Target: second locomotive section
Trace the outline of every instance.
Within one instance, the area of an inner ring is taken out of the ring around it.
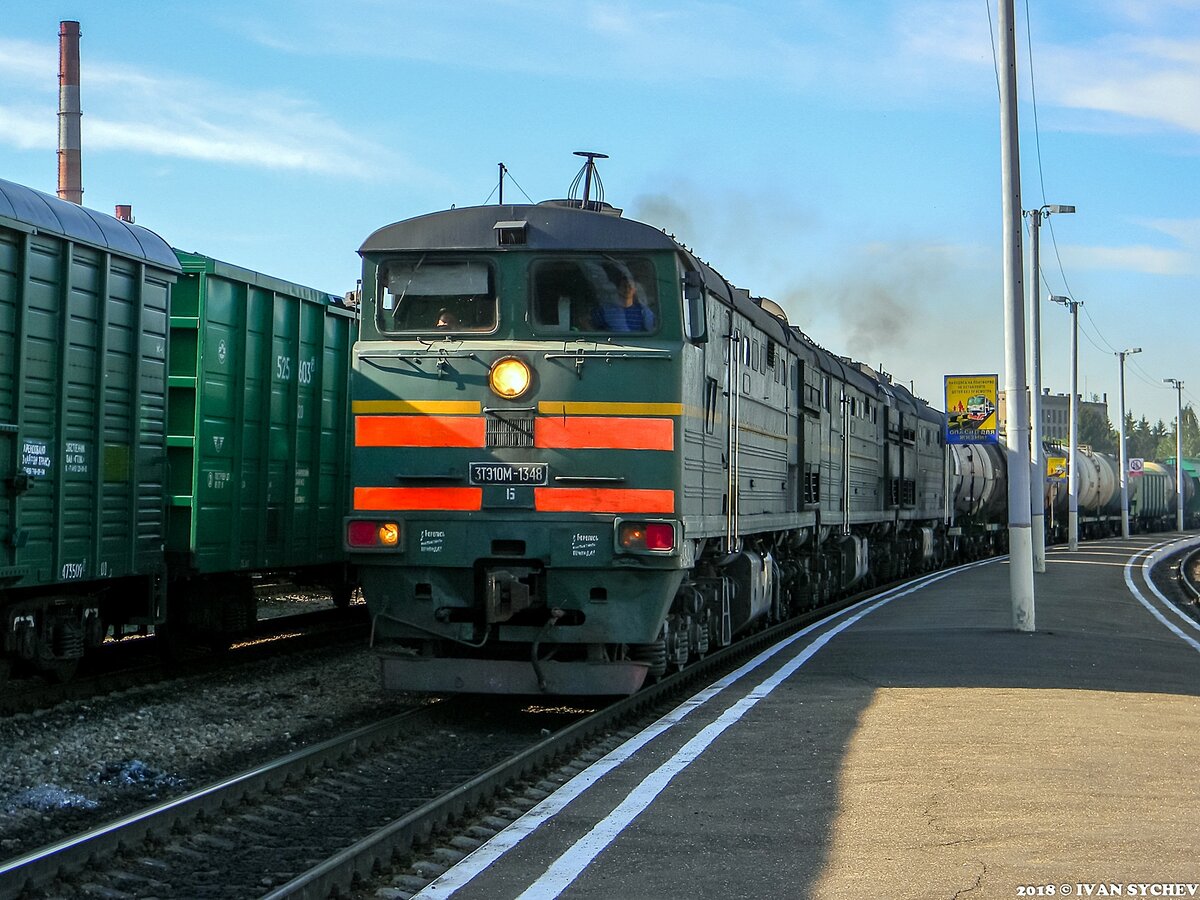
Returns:
[[[730,641],[755,623],[826,599],[871,573],[884,576],[934,564],[944,553],[940,416],[889,379],[818,348],[791,327],[774,303],[752,300],[664,233],[601,204],[553,201],[537,205],[455,209],[397,223],[374,233],[365,243],[362,329],[353,360],[353,497],[346,535],[371,610],[386,686],[403,689],[567,693],[631,693],[647,678]]]

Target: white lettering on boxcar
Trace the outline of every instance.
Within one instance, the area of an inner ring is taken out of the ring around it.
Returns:
[[[21,452],[21,471],[30,476],[46,476],[52,465],[52,460],[47,442],[27,439],[23,441]]]
[[[310,384],[313,380],[316,371],[317,361],[315,357],[305,360],[301,360],[299,366],[299,382],[302,384]]]
[[[87,474],[89,470],[87,458],[87,447],[83,442],[67,441],[64,445],[63,463],[65,472],[77,474]]]

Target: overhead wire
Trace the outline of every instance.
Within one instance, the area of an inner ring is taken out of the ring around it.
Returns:
[[[999,61],[995,32],[993,28],[993,20],[990,7],[990,0],[985,0],[987,15],[989,26],[989,35],[991,39],[992,50],[998,100],[1001,94],[1000,83]]]
[[[1036,155],[1042,205],[1046,205],[1046,199],[1038,117],[1030,8],[1029,0],[1025,0],[1026,35],[1027,39],[1029,75]],[[1094,340],[1087,330],[1083,329],[1084,336],[1095,347],[1102,352],[1118,353],[1117,349],[1105,337],[1085,304],[1081,304],[1087,318],[1098,339],[1106,345],[1107,351]],[[1045,222],[1050,233],[1051,241],[1066,296],[1074,300],[1062,261],[1053,227],[1052,218],[1047,215]],[[1135,376],[1147,385],[1160,389],[1169,388],[1163,381],[1157,380],[1133,359],[1129,358],[1130,368]],[[988,0],[989,31],[991,34],[991,23],[990,0]],[[1039,260],[1039,272],[1044,284],[1045,276]],[[994,34],[992,39],[994,59],[996,54]],[[998,59],[994,64],[999,78]]]

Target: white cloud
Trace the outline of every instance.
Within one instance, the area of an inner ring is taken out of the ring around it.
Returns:
[[[381,172],[427,178],[386,149],[352,132],[304,98],[281,91],[243,90],[202,79],[156,74],[126,65],[89,60],[83,78],[83,137],[85,151],[105,150],[143,153],[152,156],[200,160],[259,168],[304,171],[366,179]],[[22,149],[55,148],[57,140],[57,55],[55,46],[18,41],[0,41],[0,76],[8,83],[23,83],[22,93],[31,99],[19,104],[0,101],[0,141]]]
[[[1184,251],[1141,245],[1120,247],[1101,247],[1073,246],[1064,248],[1063,254],[1072,269],[1114,270],[1156,275],[1178,276],[1195,274],[1199,271],[1195,255]]]
[[[10,86],[13,78],[31,84],[42,83],[45,90],[53,92],[57,90],[57,51],[56,46],[25,41],[0,38],[0,74]]]
[[[43,149],[48,148],[52,150],[57,147],[57,123],[54,117],[45,115],[46,110],[25,106],[6,106],[0,103],[0,140],[23,150]]]
[[[1176,239],[1182,246],[1193,250],[1200,251],[1200,217],[1191,219],[1155,219],[1147,220],[1144,224]]]
[[[1097,110],[1104,113],[1117,113],[1133,119],[1143,119],[1200,134],[1200,66],[1177,68],[1158,67],[1158,71],[1147,71],[1162,65],[1147,61],[1140,65],[1136,62],[1127,63],[1119,66],[1123,73],[1104,76],[1097,71],[1077,73],[1053,93],[1057,101],[1068,107]]]

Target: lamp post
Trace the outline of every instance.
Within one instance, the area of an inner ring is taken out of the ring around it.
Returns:
[[[1068,492],[1069,496],[1068,513],[1068,547],[1070,551],[1078,551],[1079,538],[1078,515],[1078,470],[1076,458],[1078,454],[1078,415],[1079,411],[1078,382],[1078,308],[1083,302],[1066,297],[1050,295],[1050,301],[1066,306],[1072,316],[1072,325],[1070,345],[1071,371],[1070,381],[1068,472]]]
[[[1125,357],[1141,352],[1141,347],[1120,351],[1115,354],[1119,360],[1119,393],[1120,413],[1119,436],[1119,452],[1122,538],[1130,537],[1129,522],[1128,481],[1128,463],[1125,420],[1126,415],[1125,402]]]
[[[1031,467],[1031,529],[1034,572],[1042,573],[1046,572],[1044,511],[1045,505],[1045,470],[1042,460],[1042,389],[1040,347],[1040,283],[1039,230],[1042,218],[1057,213],[1067,214],[1076,212],[1074,205],[1048,204],[1037,209],[1026,211],[1029,221],[1031,240],[1030,267],[1030,336],[1032,351],[1032,365],[1030,421]]]
[[[1182,461],[1182,391],[1184,383],[1180,380],[1168,378],[1163,381],[1172,385],[1177,391],[1177,415],[1176,426],[1177,446],[1176,451],[1177,525],[1177,531],[1184,532],[1184,495]]]
[[[1008,482],[1009,569],[1013,628],[1018,631],[1031,632],[1035,630],[1035,598],[1030,513],[1031,490],[1028,481],[1031,469],[1028,436],[1028,413],[1022,277],[1021,204],[1017,96],[1014,0],[998,0],[999,88],[1001,124],[1001,141],[1005,366],[1005,384],[1009,407],[1006,447]]]

